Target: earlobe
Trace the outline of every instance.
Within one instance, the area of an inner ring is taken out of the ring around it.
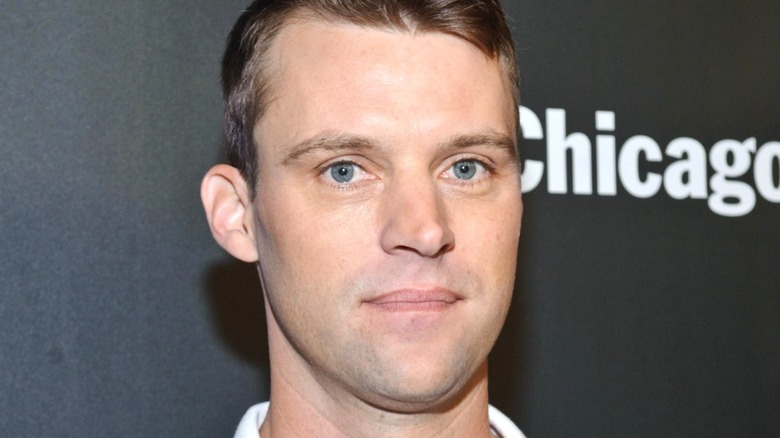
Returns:
[[[256,262],[258,257],[252,224],[253,218],[253,209],[246,182],[237,169],[225,164],[220,164],[211,168],[204,177],[201,186],[201,197],[212,234],[219,245],[236,258],[246,262]]]

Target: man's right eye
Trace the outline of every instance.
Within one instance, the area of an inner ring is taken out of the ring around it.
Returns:
[[[340,163],[336,163],[330,166],[330,174],[334,181],[341,183],[347,183],[351,181],[354,177],[355,171],[355,164],[346,162],[342,162]]]

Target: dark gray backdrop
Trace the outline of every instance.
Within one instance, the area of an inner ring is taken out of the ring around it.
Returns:
[[[199,178],[220,156],[218,65],[224,37],[246,1],[219,2],[83,0],[44,3],[9,0],[0,16],[0,237],[0,436],[230,436],[245,407],[268,396],[262,304],[252,267],[230,261],[211,240],[198,199]],[[491,400],[532,436],[777,436],[780,432],[780,295],[778,276],[780,206],[759,196],[752,212],[736,219],[717,215],[700,199],[674,200],[662,190],[650,199],[637,199],[619,186],[617,196],[575,195],[548,193],[545,176],[541,185],[527,195],[517,292],[506,328],[491,359]],[[675,137],[693,137],[709,149],[717,140],[756,138],[758,146],[780,139],[780,3],[773,1],[516,1],[505,3],[515,28],[523,79],[523,103],[545,123],[546,108],[566,109],[568,132],[582,132],[595,142],[594,111],[615,111],[617,149],[633,134],[648,135],[663,148]],[[525,141],[529,159],[546,161],[544,140]],[[662,172],[672,159],[642,167],[642,172]],[[780,162],[773,165],[773,183],[780,184]],[[750,173],[741,179],[756,187]]]

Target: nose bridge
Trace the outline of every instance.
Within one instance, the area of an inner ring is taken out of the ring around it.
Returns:
[[[433,257],[450,249],[454,243],[454,236],[450,228],[445,204],[434,179],[429,173],[423,177],[419,176],[403,175],[399,178],[395,178],[386,190],[383,201],[384,205],[381,214],[381,244],[386,253],[402,250],[410,250],[427,257]]]

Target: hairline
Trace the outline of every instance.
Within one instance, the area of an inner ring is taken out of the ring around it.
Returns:
[[[302,22],[321,23],[327,25],[347,25],[370,29],[402,32],[413,35],[420,34],[443,34],[452,36],[469,43],[485,55],[488,59],[496,62],[501,74],[503,86],[508,95],[510,110],[513,114],[513,121],[515,125],[515,135],[519,140],[519,87],[518,80],[519,74],[515,57],[506,57],[501,47],[497,46],[494,54],[459,33],[434,28],[427,29],[405,13],[400,23],[374,21],[365,23],[323,10],[318,10],[306,5],[298,5],[285,12],[265,40],[265,48],[257,50],[261,41],[256,41],[252,51],[252,55],[244,69],[243,75],[251,75],[246,82],[247,88],[245,92],[251,96],[248,109],[251,129],[248,133],[250,146],[254,151],[253,175],[244,175],[252,185],[249,190],[253,199],[257,190],[259,168],[257,160],[260,146],[256,140],[255,131],[274,98],[274,85],[279,78],[275,77],[270,57],[278,43],[280,33],[297,21]],[[516,141],[516,154],[519,160],[519,145]]]
[[[383,31],[396,31],[410,35],[439,34],[450,35],[468,43],[479,50],[486,58],[497,62],[505,86],[513,107],[517,106],[519,99],[516,89],[517,85],[512,77],[512,67],[506,64],[511,63],[498,48],[496,54],[488,53],[476,44],[459,34],[436,29],[421,29],[418,23],[413,20],[404,17],[403,26],[387,23],[376,22],[372,23],[359,23],[345,17],[313,9],[308,6],[297,6],[289,11],[279,23],[277,28],[269,36],[266,49],[260,54],[256,53],[252,63],[256,69],[250,83],[250,92],[253,93],[255,116],[252,122],[253,129],[259,122],[273,98],[274,85],[279,78],[270,70],[271,64],[268,58],[278,44],[279,36],[283,31],[297,22],[303,23],[307,22],[334,26],[343,25]],[[257,83],[264,84],[258,87]]]

